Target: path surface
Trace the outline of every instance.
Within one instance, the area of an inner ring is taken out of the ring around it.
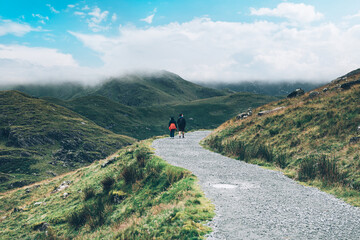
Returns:
[[[186,135],[184,139],[173,139],[167,138],[155,140],[152,145],[156,149],[155,153],[171,164],[185,168],[191,171],[196,175],[205,194],[214,204],[216,208],[216,215],[210,225],[215,230],[207,239],[323,239],[360,239],[360,209],[353,207],[330,195],[313,188],[303,186],[275,171],[266,170],[254,165],[231,159],[204,149],[199,145],[199,141],[208,135],[210,131],[198,131]]]

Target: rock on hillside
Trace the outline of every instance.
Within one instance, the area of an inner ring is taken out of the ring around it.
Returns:
[[[0,190],[16,187],[51,176],[45,172],[51,172],[62,173],[102,158],[114,152],[122,146],[133,142],[133,138],[115,134],[105,129],[100,127],[76,113],[64,108],[37,98],[32,97],[17,91],[0,91],[0,171],[7,176],[0,184]]]

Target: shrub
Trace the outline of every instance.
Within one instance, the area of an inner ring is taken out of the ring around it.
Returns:
[[[223,151],[222,138],[220,138],[220,137],[216,135],[217,136],[212,136],[207,139],[206,142],[209,146],[211,148],[218,152],[222,152]]]
[[[330,183],[341,182],[344,180],[339,172],[336,160],[334,157],[332,160],[327,157],[326,155],[323,155],[318,158],[318,168],[319,174],[324,183]]]
[[[102,199],[98,199],[95,203],[91,204],[84,205],[84,206],[76,211],[73,212],[68,216],[67,221],[69,224],[77,229],[88,223],[91,227],[93,229],[103,224],[105,220],[105,216],[104,211],[105,207],[104,203]]]
[[[245,153],[246,149],[245,144],[244,142],[240,141],[233,139],[235,140],[228,140],[224,145],[224,151],[228,154],[238,157],[240,160],[244,160],[245,158]]]
[[[286,153],[280,153],[276,156],[275,160],[276,164],[281,168],[283,169],[287,167],[288,163],[287,159],[288,157]]]
[[[337,162],[335,158],[331,159],[325,155],[311,155],[302,160],[300,167],[298,172],[299,180],[312,180],[317,177],[324,183],[337,183],[344,184],[345,175],[340,173]]]
[[[274,129],[270,129],[269,132],[270,136],[274,136],[278,134],[279,134],[280,130],[276,128]]]
[[[95,192],[94,188],[93,188],[89,186],[88,186],[84,188],[83,191],[84,195],[84,199],[85,201],[95,196]]]
[[[126,184],[130,184],[135,182],[137,179],[137,166],[134,164],[130,164],[126,166],[124,166],[124,167],[121,174],[123,177],[126,183]]]
[[[165,172],[167,176],[167,178],[169,185],[171,185],[176,182],[183,178],[184,176],[184,170],[177,167],[171,167],[170,166],[166,168]]]
[[[149,152],[147,148],[139,148],[135,150],[134,154],[138,164],[141,168],[145,167],[146,163],[146,161],[149,157]]]
[[[113,176],[106,176],[101,182],[101,183],[103,186],[103,190],[106,192],[108,192],[111,188],[115,182],[115,180]]]
[[[67,219],[68,223],[72,226],[76,228],[78,228],[82,226],[86,223],[88,215],[89,215],[88,210],[88,209],[84,207],[80,209],[80,210],[72,212]]]
[[[267,161],[268,162],[273,162],[274,156],[272,149],[270,147],[263,144],[259,144],[256,152],[254,157],[261,158]]]
[[[309,156],[301,160],[299,171],[298,169],[298,179],[301,181],[311,180],[315,179],[315,178],[317,174],[316,162],[313,156]]]

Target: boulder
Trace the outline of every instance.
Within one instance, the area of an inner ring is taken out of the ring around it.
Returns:
[[[304,93],[305,93],[303,89],[299,88],[300,89],[297,89],[289,94],[287,97],[288,98],[293,98],[304,95]]]
[[[352,137],[349,142],[349,144],[355,144],[359,142],[360,141],[360,137]]]
[[[51,192],[54,193],[55,193],[63,190],[67,188],[68,188],[71,183],[71,181],[65,181],[63,182],[62,182],[60,186],[56,189],[53,191]]]
[[[33,226],[33,230],[38,231],[36,230],[41,231],[45,231],[49,228],[50,224],[46,222],[41,222],[43,223],[36,224]]]
[[[360,84],[360,80],[355,80],[357,81],[348,82],[340,85],[340,89],[341,88],[345,90],[348,90],[349,89],[354,85]]]
[[[114,161],[115,163],[116,158],[114,157],[110,159],[101,164],[101,168],[105,168],[107,166],[113,163]]]
[[[309,93],[309,98],[311,99],[316,97],[320,95],[321,94],[317,91],[313,91]]]

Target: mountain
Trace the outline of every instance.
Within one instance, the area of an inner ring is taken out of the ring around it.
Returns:
[[[296,89],[301,88],[305,91],[309,91],[317,88],[323,85],[325,83],[309,82],[303,82],[299,81],[295,82],[268,82],[252,81],[254,82],[248,81],[243,82],[235,83],[210,83],[204,84],[198,83],[201,85],[212,88],[221,90],[225,90],[231,92],[247,92],[259,94],[263,95],[278,96],[286,96],[291,92]]]
[[[192,83],[183,79],[179,76],[173,73],[165,71],[155,72],[156,73],[131,74],[116,78],[112,78],[94,86],[85,86],[75,83],[66,83],[42,85],[31,84],[29,85],[7,86],[6,88],[21,91],[35,97],[50,97],[65,100],[69,100],[80,97],[91,96],[102,96],[119,103],[130,106],[145,106],[170,103],[176,103],[217,96],[223,96],[227,94],[227,91],[218,90],[205,87]]]
[[[256,107],[278,99],[280,98],[247,93],[236,93],[229,95],[209,98],[183,102],[177,103],[171,103],[148,106],[127,106],[100,96],[87,96],[65,101],[52,98],[43,98],[46,100],[70,109],[91,120],[97,124],[116,133],[127,135],[139,139],[143,139],[159,135],[168,134],[168,123],[170,115],[176,117],[182,112],[187,120],[187,130],[198,129],[208,129],[215,128],[228,119],[251,107]]]
[[[66,108],[48,102],[44,100],[32,97],[18,91],[0,91],[0,189],[1,191],[12,188],[18,187],[78,168],[82,166],[87,165],[95,160],[103,158],[119,149],[120,147],[134,142],[133,138],[115,134],[110,131],[98,126],[88,119]]]
[[[172,103],[176,103],[200,99],[226,95],[226,92],[209,88],[203,87],[185,80],[179,76],[169,72],[164,71],[156,73],[141,75],[130,75],[120,78],[111,79],[103,83],[97,91],[95,91],[93,95],[98,95],[106,97],[116,102],[131,106],[145,106]]]
[[[219,127],[204,142],[215,151],[252,163],[268,166],[275,166],[284,171],[287,175],[296,179],[322,188],[345,199],[355,205],[360,206],[360,90],[360,71],[355,71],[337,79],[309,93],[293,98],[289,98],[270,103],[253,110],[253,115],[243,119],[239,118],[233,118]]]

